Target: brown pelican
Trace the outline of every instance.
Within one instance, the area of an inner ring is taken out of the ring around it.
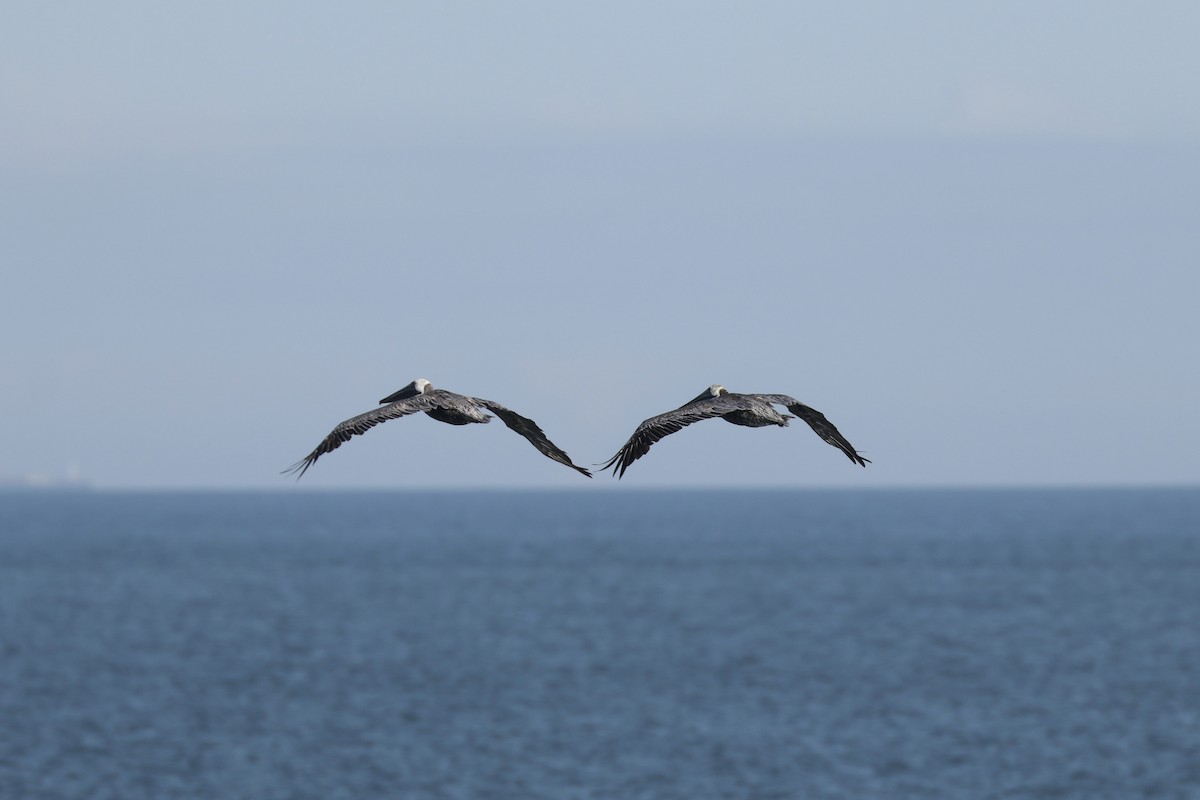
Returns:
[[[479,409],[485,408],[495,414],[512,430],[523,436],[542,454],[591,478],[590,471],[572,463],[567,454],[551,442],[535,422],[493,401],[462,395],[445,390],[434,389],[428,380],[420,378],[378,402],[384,406],[343,421],[305,458],[283,471],[287,473],[298,472],[297,479],[321,456],[336,449],[353,436],[364,433],[379,423],[420,412],[424,413],[436,420],[454,425],[489,422],[492,417]]]
[[[643,421],[624,445],[601,469],[613,468],[614,473],[619,479],[633,462],[647,453],[654,443],[688,425],[706,419],[718,417],[733,424],[751,427],[774,425],[786,428],[791,415],[778,413],[772,405],[783,405],[797,417],[803,420],[827,443],[839,449],[855,463],[865,467],[869,460],[862,457],[827,419],[822,413],[801,403],[790,396],[774,394],[744,394],[730,393],[722,385],[714,384],[692,400],[676,409]]]

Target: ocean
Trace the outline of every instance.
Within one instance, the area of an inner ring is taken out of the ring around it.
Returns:
[[[349,799],[708,800],[1079,798],[1200,798],[1200,489],[1042,490],[634,491],[263,492],[9,492],[0,494],[0,798],[16,800]]]

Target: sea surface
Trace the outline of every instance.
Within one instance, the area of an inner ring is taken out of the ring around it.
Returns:
[[[1155,490],[905,491],[278,492],[258,493],[8,492],[0,495],[0,798],[19,800],[506,798],[521,800],[892,799],[1200,798],[1200,489]]]

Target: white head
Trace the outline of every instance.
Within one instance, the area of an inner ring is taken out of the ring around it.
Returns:
[[[420,395],[432,388],[432,384],[427,380],[423,378],[418,378],[398,391],[380,400],[381,404],[393,403]]]
[[[714,398],[728,393],[724,386],[719,384],[713,384],[689,402],[689,404]]]

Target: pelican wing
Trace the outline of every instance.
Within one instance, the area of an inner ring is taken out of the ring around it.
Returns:
[[[681,407],[643,421],[625,444],[601,469],[612,468],[619,479],[633,462],[647,453],[651,446],[663,438],[699,421],[722,416],[733,411],[751,408],[751,402],[742,395],[725,394],[717,397],[692,402]]]
[[[341,422],[318,445],[308,456],[284,470],[282,474],[297,473],[297,481],[321,455],[331,452],[356,435],[364,434],[374,426],[389,420],[433,409],[445,405],[445,398],[440,396],[444,393],[434,391],[427,394],[414,396],[374,409]]]
[[[541,453],[551,459],[567,466],[590,478],[592,473],[585,468],[575,465],[564,451],[551,442],[537,423],[493,401],[476,398],[470,398],[477,404],[486,408],[502,420],[508,428],[524,437]]]
[[[820,412],[786,395],[769,395],[761,394],[755,396],[767,402],[786,406],[791,413],[808,424],[817,435],[828,444],[841,450],[850,460],[864,467],[871,462],[860,455],[831,422]]]

